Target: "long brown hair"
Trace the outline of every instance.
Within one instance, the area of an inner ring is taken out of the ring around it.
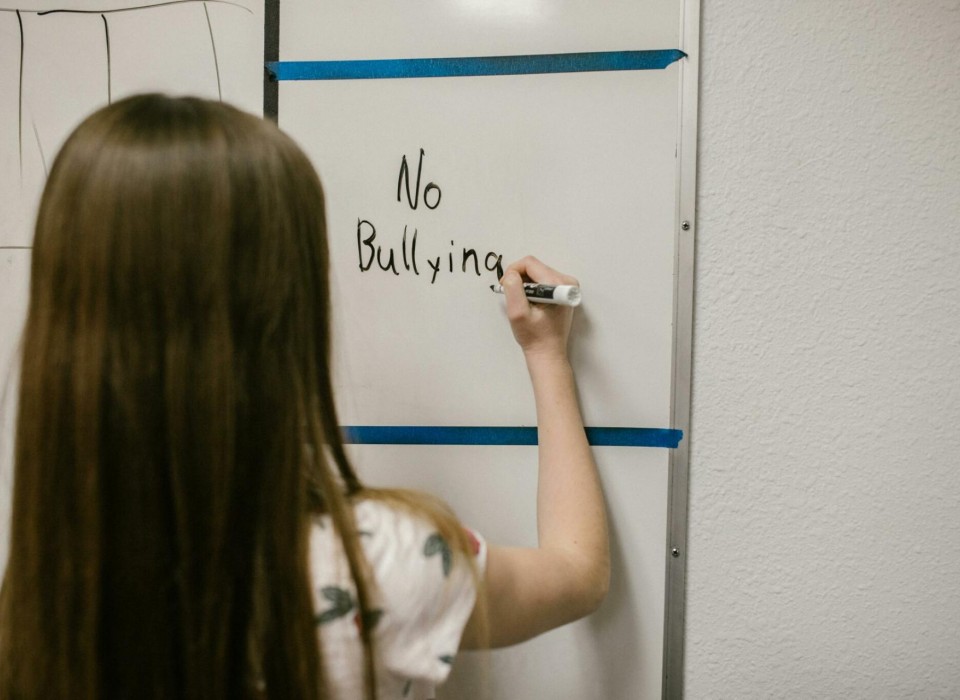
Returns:
[[[323,196],[318,176],[301,150],[272,124],[227,106],[197,99],[148,95],[125,99],[92,115],[70,136],[51,169],[36,223],[29,310],[23,339],[10,554],[0,602],[0,696],[7,698],[320,698],[325,696],[307,558],[311,513],[329,512],[343,540],[365,619],[370,596],[348,499],[365,493],[342,448],[330,381],[328,267]],[[377,492],[375,496],[423,508],[462,550],[468,545],[442,508],[405,493]],[[375,695],[370,632],[363,630],[368,695]]]

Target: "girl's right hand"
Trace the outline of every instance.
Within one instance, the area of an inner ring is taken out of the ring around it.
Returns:
[[[567,343],[573,318],[573,308],[561,305],[530,303],[523,290],[523,282],[557,285],[579,285],[576,279],[551,268],[532,256],[528,256],[509,265],[500,282],[505,293],[507,314],[515,338],[527,357],[552,356],[566,359]]]

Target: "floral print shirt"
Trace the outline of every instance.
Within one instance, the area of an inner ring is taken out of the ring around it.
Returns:
[[[336,700],[363,698],[363,651],[359,634],[361,624],[372,625],[379,700],[433,698],[432,686],[442,683],[448,677],[466,623],[474,607],[476,588],[467,560],[451,549],[428,520],[377,500],[362,500],[353,507],[362,546],[375,583],[371,591],[371,609],[365,621],[360,619],[355,591],[342,547],[328,516],[318,518],[310,536],[310,557],[314,591],[315,618],[321,643],[326,683]],[[486,563],[486,543],[471,530],[467,531],[481,575]]]

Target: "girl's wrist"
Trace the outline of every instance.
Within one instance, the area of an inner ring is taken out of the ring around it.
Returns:
[[[524,350],[524,356],[528,369],[531,373],[547,371],[568,371],[572,372],[568,354],[565,348],[559,349],[544,349],[539,349]]]

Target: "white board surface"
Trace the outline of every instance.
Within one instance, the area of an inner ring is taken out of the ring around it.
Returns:
[[[365,426],[535,426],[535,411],[521,354],[513,342],[501,300],[489,291],[497,256],[508,262],[529,253],[579,278],[585,299],[577,314],[571,349],[588,426],[672,428],[681,72],[677,63],[662,70],[361,80],[280,80],[278,122],[309,153],[325,184],[333,274],[335,370],[341,424]],[[596,615],[525,644],[491,654],[461,654],[438,698],[473,698],[484,685],[492,698],[653,698],[662,694],[669,451],[658,447],[597,447],[596,454],[607,495],[613,535],[614,571],[612,594]],[[611,2],[600,3],[476,0],[409,4],[289,1],[281,3],[279,61],[387,60],[666,49],[679,48],[683,2]],[[499,545],[535,545],[536,450],[517,446],[357,445],[350,451],[368,481],[422,488],[445,497],[463,519]],[[405,158],[411,193],[401,173]]]
[[[374,86],[366,81],[281,84],[280,124],[298,139],[319,168],[326,189],[333,272],[342,421],[346,424],[534,425],[523,361],[512,342],[501,300],[488,289],[498,276],[487,269],[499,255],[505,263],[531,253],[579,278],[584,294],[574,346],[583,383],[599,390],[582,394],[586,421],[596,426],[657,427],[669,424],[673,255],[674,181],[658,174],[656,162],[672,164],[676,129],[676,72],[670,69],[655,72],[383,81]],[[403,183],[400,203],[396,196],[402,158],[406,155],[414,183],[422,149],[422,185],[436,183],[442,192],[436,209],[410,208]],[[642,95],[654,96],[660,105],[648,107]],[[663,236],[640,236],[643,230],[662,231]],[[393,254],[393,269],[382,270]]]
[[[137,92],[161,91],[171,94],[192,94],[228,101],[252,113],[262,112],[263,3],[252,0],[167,4],[160,0],[66,0],[62,3],[16,0],[0,9],[0,151],[0,319],[0,551],[0,570],[5,565],[9,516],[19,345],[26,308],[35,209],[49,168],[64,139],[84,117],[109,102]]]
[[[579,700],[586,697],[619,700],[660,697],[664,603],[664,525],[666,518],[666,456],[663,450],[627,447],[606,447],[595,450],[606,494],[611,528],[613,576],[609,596],[599,611],[590,617],[520,645],[490,653],[460,653],[450,678],[437,692],[437,698],[454,700],[474,697]],[[493,543],[535,547],[536,448],[530,447],[476,446],[361,446],[355,446],[350,453],[370,483],[417,488],[438,494],[452,505],[461,518]]]
[[[113,100],[139,92],[157,91],[173,94],[192,94],[228,101],[250,112],[262,112],[262,63],[263,3],[253,0],[168,3],[161,0],[71,0],[58,3],[35,0],[15,0],[0,10],[0,117],[0,177],[5,186],[0,191],[0,247],[30,246],[34,211],[49,166],[67,135],[86,115]]]
[[[0,334],[0,535],[0,572],[6,564],[8,551],[8,528],[12,491],[12,465],[18,372],[20,329],[24,321],[27,307],[30,251],[19,249],[0,250]]]

